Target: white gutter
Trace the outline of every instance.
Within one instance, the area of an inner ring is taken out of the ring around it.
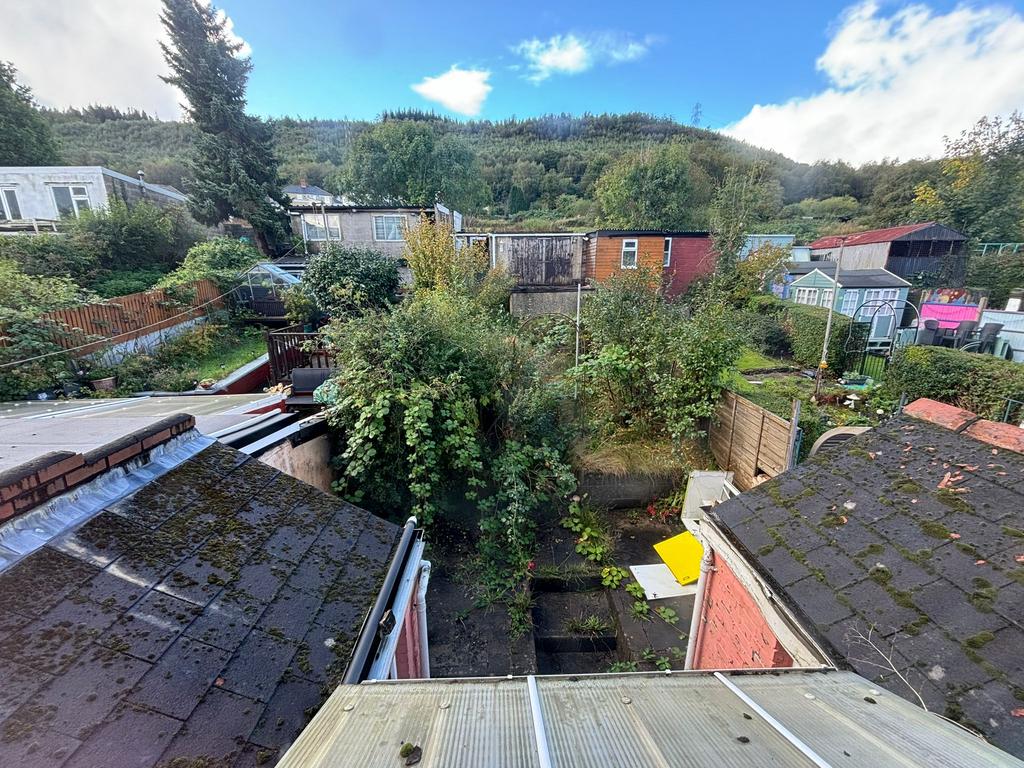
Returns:
[[[703,548],[703,554],[700,565],[700,570],[696,589],[694,606],[691,621],[684,666],[685,671],[693,669],[695,650],[703,609],[703,604],[706,592],[708,573],[714,570],[713,562],[714,552],[706,540],[701,536],[701,541]]]
[[[420,566],[420,572],[418,590],[414,604],[416,609],[418,622],[420,655],[421,678],[430,679],[429,644],[427,618],[427,593],[431,570],[431,561],[422,560]]]
[[[419,572],[425,545],[422,539],[414,542],[399,583],[395,598],[390,608],[395,624],[391,631],[383,640],[366,677],[367,680],[385,680],[391,678],[394,673],[395,656],[409,606],[413,599],[415,581]]]

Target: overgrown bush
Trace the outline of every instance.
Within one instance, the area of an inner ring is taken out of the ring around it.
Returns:
[[[910,346],[897,351],[887,371],[883,389],[893,399],[905,392],[909,401],[925,397],[962,407],[986,418],[998,419],[1002,417],[1008,398],[1024,400],[1024,366],[991,356],[932,346]]]
[[[221,237],[196,245],[189,249],[181,265],[162,279],[156,286],[162,288],[172,288],[204,279],[212,280],[222,291],[227,291],[238,284],[240,275],[261,260],[259,252],[252,246],[235,239],[226,237]]]
[[[740,309],[735,312],[735,320],[737,329],[747,345],[761,353],[772,357],[787,358],[791,356],[792,352],[789,336],[779,317],[775,314],[756,311],[749,309]]]
[[[1004,307],[1011,291],[1020,288],[1024,288],[1024,259],[1021,254],[1008,252],[1000,253],[991,253],[983,255],[974,255],[970,258],[967,285],[990,289],[989,306],[995,308]]]
[[[37,235],[24,235],[0,237],[0,258],[14,262],[26,275],[70,278],[80,283],[87,283],[93,280],[100,271],[100,252],[94,243],[66,234],[44,233]]]
[[[792,357],[797,362],[809,368],[817,368],[820,362],[828,314],[828,309],[801,305],[766,295],[752,297],[747,304],[747,310],[766,318],[764,328],[769,329],[778,322],[787,337]],[[837,376],[851,368],[856,357],[863,350],[866,339],[867,323],[856,323],[848,316],[835,312],[833,316],[827,361],[829,370]]]
[[[73,377],[73,369],[66,354],[56,354],[40,359],[28,360],[62,350],[53,338],[64,331],[56,324],[43,321],[39,318],[43,313],[88,302],[94,297],[68,278],[26,275],[13,260],[0,259],[0,340],[0,399],[23,398],[34,392],[51,388]]]
[[[609,435],[626,429],[639,438],[662,436],[676,442],[697,435],[700,421],[712,415],[728,369],[738,353],[740,342],[724,302],[711,300],[693,307],[691,312],[664,299],[651,275],[641,271],[615,277],[600,285],[584,306],[583,323],[588,348],[571,374],[586,396],[588,411],[594,414],[596,431]]]
[[[184,208],[177,206],[161,208],[145,201],[138,202],[130,206],[115,198],[109,201],[107,208],[84,212],[79,218],[72,220],[68,226],[69,238],[79,243],[86,244],[99,255],[101,268],[114,271],[133,269],[171,268],[181,262],[190,248],[205,235],[205,230],[189,217]]]
[[[302,283],[321,311],[331,315],[338,316],[359,311],[380,309],[388,306],[395,301],[399,283],[398,267],[396,260],[371,249],[339,245],[329,245],[325,250],[309,259]]]
[[[113,298],[146,291],[163,279],[166,272],[158,269],[139,269],[135,270],[121,270],[109,273],[101,279],[93,283],[91,287],[101,298]]]

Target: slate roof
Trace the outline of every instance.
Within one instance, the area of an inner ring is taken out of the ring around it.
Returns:
[[[273,765],[340,679],[363,620],[378,591],[399,535],[399,528],[222,445],[215,444],[70,531],[62,534],[0,574],[0,766],[85,768]]]
[[[901,287],[907,287],[911,283],[885,269],[877,268],[870,269],[840,270],[839,283],[846,288]],[[791,262],[787,264],[787,272],[799,278],[812,272],[818,270],[830,278],[834,278],[836,263],[829,261],[811,261],[809,262]]]
[[[915,224],[863,231],[846,236],[846,246],[854,246],[890,242],[903,239],[943,239],[966,240],[966,236],[934,221]],[[813,249],[838,248],[842,241],[842,236],[826,236],[812,242],[808,246]],[[943,236],[935,238],[924,237],[924,231],[933,228],[937,229],[935,233]],[[921,238],[909,238],[915,234],[919,234]]]
[[[317,186],[311,185],[302,186],[298,184],[286,185],[282,190],[283,193],[289,195],[304,195],[323,196],[333,198],[331,193]]]
[[[924,421],[902,416],[846,442],[834,454],[819,455],[775,479],[717,507],[710,516],[739,547],[832,654],[835,660],[916,703],[918,693],[928,709],[972,726],[1008,753],[1024,755],[1024,456]],[[872,626],[871,638],[882,652],[871,649],[857,634],[867,635]],[[892,658],[891,669],[882,653]]]

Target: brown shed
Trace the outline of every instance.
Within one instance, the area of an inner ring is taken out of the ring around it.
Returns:
[[[584,276],[599,282],[630,269],[646,268],[658,274],[662,272],[665,261],[666,236],[659,231],[645,230],[598,230],[588,234]]]

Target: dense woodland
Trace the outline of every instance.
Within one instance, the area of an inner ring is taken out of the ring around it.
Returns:
[[[284,182],[308,181],[365,203],[399,199],[419,205],[439,196],[470,214],[478,226],[505,226],[523,229],[583,228],[595,225],[709,228],[715,195],[731,168],[743,173],[756,169],[760,200],[746,228],[794,232],[804,241],[823,234],[936,218],[982,241],[1024,241],[1024,127],[1018,116],[1006,121],[982,121],[970,134],[948,142],[948,157],[929,160],[883,161],[854,168],[842,162],[799,163],[713,132],[650,115],[553,115],[525,120],[457,121],[418,110],[384,114],[379,121],[273,119],[269,121]],[[137,112],[123,113],[105,106],[46,114],[66,162],[102,164],[130,174],[144,167],[150,180],[187,188],[186,154],[194,132],[187,123],[158,121]]]

